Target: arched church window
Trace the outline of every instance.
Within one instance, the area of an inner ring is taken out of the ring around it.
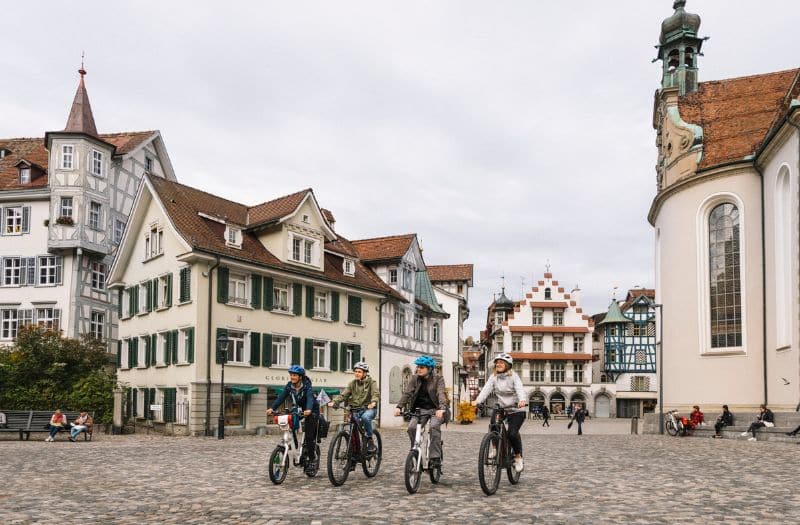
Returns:
[[[708,225],[709,238],[710,330],[712,348],[741,347],[742,343],[741,277],[740,272],[740,215],[737,206],[731,203],[722,203],[713,208],[709,216]]]
[[[545,297],[543,297],[547,300],[551,299],[551,290],[548,286],[548,288],[545,288],[544,295],[545,293]]]
[[[693,67],[694,65],[694,49],[690,47],[685,48],[684,57],[684,62],[687,67]]]

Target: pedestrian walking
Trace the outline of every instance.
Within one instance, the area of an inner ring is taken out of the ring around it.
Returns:
[[[572,409],[573,415],[566,428],[570,429],[573,425],[573,423],[577,423],[578,427],[577,434],[582,436],[582,425],[588,412],[583,407],[577,406]]]
[[[542,426],[545,427],[545,426],[550,427],[549,420],[550,416],[550,412],[547,406],[543,404],[541,413],[544,421],[543,422]]]

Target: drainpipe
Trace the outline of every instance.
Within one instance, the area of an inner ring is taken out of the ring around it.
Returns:
[[[379,314],[378,346],[378,365],[379,385],[383,385],[382,351],[382,314],[384,305],[388,304],[389,299],[381,299],[380,301],[378,310]],[[381,417],[381,407],[382,403],[380,399],[377,408],[378,409],[377,418],[380,427]]]
[[[798,168],[800,168],[800,125],[796,124],[787,114],[786,122],[793,127],[798,131]],[[796,411],[800,411],[800,401],[796,407]]]
[[[212,436],[210,415],[211,409],[211,370],[212,340],[212,317],[213,299],[212,288],[213,278],[212,280],[213,271],[219,267],[220,263],[220,258],[216,255],[214,265],[209,268],[208,273],[208,302],[207,325],[207,358],[206,363],[207,367],[206,374],[206,397],[205,426],[204,433],[206,437]]]
[[[768,386],[767,363],[767,320],[766,297],[766,251],[765,228],[765,183],[763,170],[758,165],[755,159],[753,165],[761,180],[760,188],[761,241],[762,271],[762,322],[763,374],[763,403],[768,406]]]

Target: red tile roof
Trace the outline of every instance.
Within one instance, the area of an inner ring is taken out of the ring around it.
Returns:
[[[685,122],[701,126],[703,130],[703,155],[699,168],[704,169],[734,161],[739,161],[756,152],[778,120],[783,117],[792,98],[800,96],[799,68],[785,71],[700,83],[697,91],[679,99],[679,109],[681,117]]]
[[[253,206],[248,209],[248,225],[253,226],[277,220],[293,213],[309,193],[313,193],[311,189],[305,189],[295,193]]]
[[[362,260],[369,262],[398,259],[402,258],[408,250],[417,234],[400,235],[351,241]]]
[[[16,165],[21,160],[26,160],[39,166],[44,170],[48,169],[49,156],[44,144],[44,138],[13,138],[9,139],[0,139],[0,149],[10,150],[10,154],[0,160],[0,191],[13,189],[36,188],[48,185],[48,174],[34,179],[30,184],[20,185]],[[125,155],[153,137],[156,131],[143,131],[141,132],[125,132],[99,135],[100,139],[115,146],[117,155]]]
[[[474,268],[472,264],[460,264],[458,265],[428,265],[427,269],[429,277],[432,282],[465,281],[472,281]]]

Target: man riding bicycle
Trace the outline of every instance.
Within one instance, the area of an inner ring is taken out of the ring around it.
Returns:
[[[447,399],[445,393],[445,383],[444,378],[434,372],[436,364],[435,360],[428,356],[420,356],[413,363],[417,366],[416,375],[411,378],[397,405],[394,415],[399,417],[402,409],[407,407],[410,412],[420,408],[420,415],[431,415],[429,422],[430,428],[430,466],[435,467],[441,465],[442,448],[441,443],[441,427],[447,407]],[[416,434],[417,418],[412,416],[408,426],[408,433],[413,447]]]
[[[355,379],[350,382],[340,395],[334,397],[332,401],[328,403],[329,408],[342,403],[349,404],[354,412],[362,411],[358,417],[364,428],[367,439],[366,445],[368,453],[374,453],[376,449],[373,438],[373,427],[372,423],[377,413],[376,407],[379,400],[379,388],[377,383],[369,374],[369,365],[365,362],[358,362],[353,367]]]
[[[514,453],[514,467],[517,472],[521,472],[524,467],[522,453],[522,441],[520,435],[520,429],[525,421],[525,412],[524,408],[527,404],[527,396],[520,378],[512,369],[513,359],[509,354],[503,353],[494,358],[495,371],[483,387],[476,400],[472,402],[473,406],[483,403],[490,394],[494,393],[501,408],[506,409],[506,418],[508,426],[508,438]]]
[[[281,406],[289,396],[293,405],[302,409],[305,420],[304,453],[306,457],[305,471],[313,470],[313,463],[315,459],[316,439],[317,429],[320,411],[320,406],[313,393],[311,381],[306,375],[305,369],[298,365],[292,365],[288,370],[290,379],[279,396],[266,411],[267,417]]]

